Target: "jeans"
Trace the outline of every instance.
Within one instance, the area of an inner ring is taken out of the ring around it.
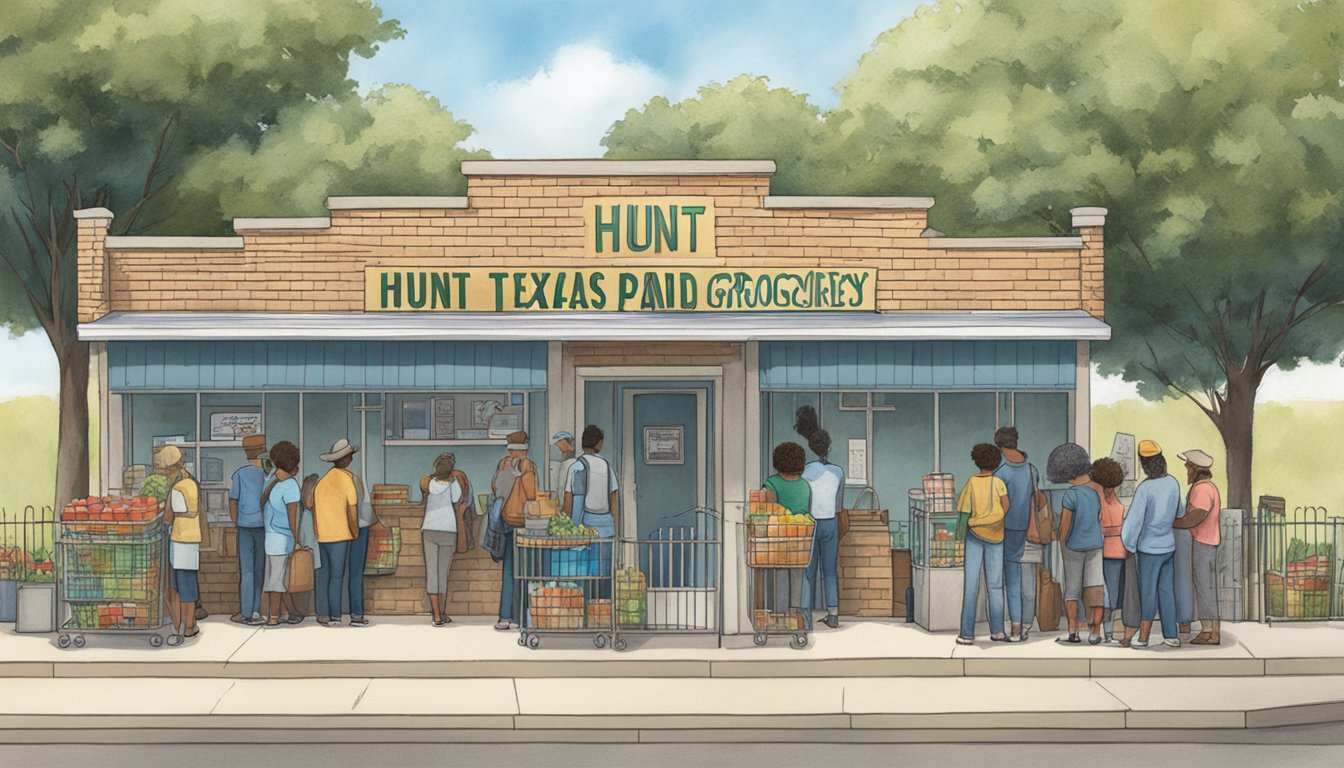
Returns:
[[[612,576],[612,541],[589,544],[589,556],[597,565],[599,575],[603,577],[596,582],[589,591],[589,596],[610,600],[611,582],[606,579]],[[616,535],[614,517],[610,512],[602,513],[587,511],[583,513],[583,524],[597,529],[599,539],[614,539]]]
[[[838,574],[838,521],[834,518],[815,521],[814,537],[811,558],[803,578],[801,608],[805,618],[810,622],[814,591],[819,566],[822,572],[824,595],[827,609],[831,613],[838,613],[839,601]]]
[[[1174,553],[1154,554],[1138,552],[1138,571],[1140,592],[1141,616],[1144,620],[1150,620],[1155,614],[1160,615],[1163,638],[1168,639],[1177,638],[1176,604],[1173,569],[1174,563]]]
[[[960,636],[973,639],[975,631],[979,586],[982,572],[986,583],[990,631],[996,636],[1004,633],[1004,602],[1003,589],[1004,567],[1002,542],[988,542],[971,533],[967,534],[965,545],[964,576]]]
[[[504,553],[502,561],[502,569],[499,608],[499,619],[521,624],[519,618],[520,614],[514,574],[515,553],[514,549],[515,529],[506,526],[504,537]]]
[[[364,571],[369,543],[369,527],[361,527],[357,538],[350,542],[347,565],[349,605],[351,615],[363,617],[364,613]]]
[[[1036,563],[1021,563],[1020,558],[1024,555],[1027,531],[1006,530],[1003,547],[1004,557],[1004,584],[1007,610],[1010,621],[1015,624],[1020,623],[1025,627],[1029,627],[1035,622],[1037,576]]]
[[[265,563],[265,532],[263,527],[237,527],[237,545],[240,575],[239,587],[240,599],[240,613],[246,620],[255,614],[259,614]]]
[[[327,616],[334,621],[339,621],[342,613],[342,587],[352,540],[337,542],[323,542],[319,544],[324,565],[321,570],[325,572],[321,580],[316,583],[316,588],[326,596]]]
[[[1176,607],[1176,620],[1178,624],[1187,625],[1191,623],[1194,615],[1193,550],[1193,537],[1191,531],[1178,529],[1173,531],[1176,544],[1173,560],[1174,583]]]

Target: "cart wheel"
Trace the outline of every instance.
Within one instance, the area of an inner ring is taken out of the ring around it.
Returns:
[[[600,633],[596,633],[593,638],[594,646],[599,649],[603,648],[607,645],[607,640],[606,636]]]
[[[618,637],[614,640],[613,645],[614,649],[618,651],[624,651],[627,646],[626,640]]]
[[[164,642],[163,636],[158,634],[154,634],[149,637],[149,641],[151,646],[157,648],[162,646]]]
[[[61,634],[58,638],[58,646],[61,648],[69,648],[71,644],[72,640],[71,636],[67,634]]]
[[[521,632],[517,642],[519,646],[523,647],[527,647],[528,636],[526,632]]]
[[[790,647],[796,650],[800,650],[807,647],[808,643],[808,636],[805,634],[797,634],[792,637],[790,641]]]
[[[540,643],[540,639],[539,635],[533,634],[527,639],[527,644],[530,649],[534,649],[538,648]]]
[[[73,639],[73,643],[76,648],[83,648],[86,642],[83,635],[76,635]]]
[[[753,641],[755,645],[760,646],[765,646],[767,642],[767,636],[763,634],[757,634],[753,635]]]

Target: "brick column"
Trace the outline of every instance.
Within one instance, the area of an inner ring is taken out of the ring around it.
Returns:
[[[114,215],[109,209],[99,207],[78,210],[74,212],[78,230],[77,242],[78,320],[82,323],[91,322],[110,312],[110,272],[105,253],[105,241]]]
[[[1108,209],[1097,207],[1080,207],[1071,209],[1073,230],[1083,241],[1080,267],[1081,289],[1081,308],[1098,319],[1104,319],[1104,226]]]

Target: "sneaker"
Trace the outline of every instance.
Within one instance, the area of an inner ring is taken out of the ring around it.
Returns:
[[[366,617],[360,616],[358,617],[352,617],[349,622],[353,626],[367,626],[369,622]]]
[[[1169,647],[1175,648],[1179,648],[1182,644],[1180,638],[1166,638],[1163,640],[1163,644]]]
[[[494,624],[494,629],[498,631],[507,631],[511,628],[511,623],[506,619],[501,619]]]
[[[267,622],[259,616],[255,616],[242,622],[240,622],[248,626],[257,626],[262,625]]]
[[[285,620],[290,624],[298,624],[303,622],[306,617],[302,615],[289,615]]]
[[[959,636],[956,639],[956,643],[959,645],[969,646],[974,645],[974,638],[970,638]]]
[[[838,627],[839,623],[838,615],[834,614],[828,614],[822,621],[827,627],[834,629]]]
[[[229,620],[234,623],[244,624],[249,620],[240,613],[236,613],[231,615]]]
[[[1141,640],[1136,637],[1130,641],[1129,647],[1137,649],[1145,649],[1149,647],[1149,642]]]
[[[1089,645],[1097,646],[1103,642],[1103,636],[1094,634],[1090,634],[1088,640]]]

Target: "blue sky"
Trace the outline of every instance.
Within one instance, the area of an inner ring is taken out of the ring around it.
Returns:
[[[407,36],[386,46],[372,59],[355,61],[351,73],[365,88],[388,82],[406,82],[436,95],[447,108],[479,129],[472,145],[488,148],[498,157],[593,156],[602,152],[598,142],[612,122],[656,94],[678,99],[692,95],[699,86],[745,73],[769,76],[773,84],[806,92],[823,108],[835,104],[834,88],[883,30],[894,26],[921,4],[912,0],[765,0],[760,2],[687,0],[675,3],[596,0],[499,1],[493,2],[382,0],[385,16],[400,20]],[[545,127],[534,123],[538,112],[548,115]]]
[[[600,140],[612,122],[657,94],[681,100],[709,81],[724,81],[742,73],[768,76],[773,84],[805,92],[822,108],[835,105],[835,88],[881,31],[896,25],[922,3],[911,0],[714,0],[682,0],[678,2],[591,0],[380,0],[386,16],[400,20],[407,36],[386,46],[373,59],[352,62],[352,75],[366,90],[382,83],[407,83],[436,95],[450,111],[478,128],[471,145],[490,149],[496,157],[576,157],[601,155]],[[49,345],[39,330],[16,339],[0,331],[0,400],[26,395],[57,395],[57,367]],[[1291,374],[1272,372],[1260,394],[1263,400],[1312,399],[1344,387],[1344,368],[1311,365]],[[1093,402],[1105,403],[1136,396],[1133,387],[1118,380],[1093,377]]]

